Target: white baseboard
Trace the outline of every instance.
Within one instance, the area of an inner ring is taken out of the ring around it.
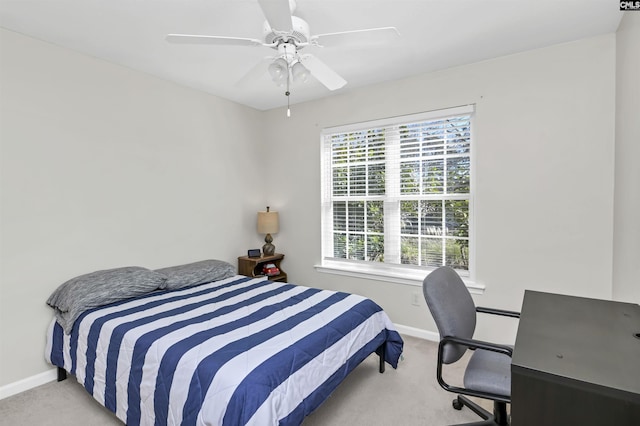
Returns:
[[[0,387],[0,400],[14,395],[33,388],[50,382],[56,380],[57,380],[57,369],[55,368],[44,372]]]
[[[406,334],[406,335],[419,338],[436,342],[439,342],[440,338],[439,333],[426,330],[404,325],[398,324],[394,324],[397,331],[401,334]]]
[[[24,379],[16,382],[5,385],[0,388],[0,400],[47,383],[52,381],[57,380],[57,369],[56,368],[50,370]],[[394,324],[398,332],[406,335],[436,342],[440,339],[438,333],[409,326],[398,324]]]

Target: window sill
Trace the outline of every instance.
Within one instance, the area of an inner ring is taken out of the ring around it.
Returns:
[[[327,261],[323,264],[313,266],[318,272],[374,280],[382,281],[421,287],[425,276],[432,270],[428,269],[422,269],[388,266],[383,266],[374,268],[369,265],[337,261]],[[485,286],[469,279],[468,277],[461,277],[466,286],[472,294],[484,294]]]

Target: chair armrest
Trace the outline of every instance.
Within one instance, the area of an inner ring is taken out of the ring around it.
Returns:
[[[445,336],[440,340],[438,351],[438,362],[440,362],[444,346],[448,343],[457,343],[472,349],[483,349],[504,354],[512,358],[513,348],[506,345],[497,344],[489,342],[472,339],[468,339],[451,336]]]
[[[502,395],[480,392],[474,390],[461,387],[453,386],[447,383],[442,376],[442,368],[443,364],[442,360],[443,350],[446,344],[454,343],[466,346],[472,349],[479,349],[488,350],[504,354],[512,358],[513,349],[509,346],[503,345],[472,339],[461,338],[450,336],[446,336],[441,339],[438,347],[437,370],[437,380],[441,387],[446,390],[452,392],[476,397],[493,399],[491,400],[510,403],[510,397],[505,397]]]
[[[484,307],[476,307],[476,312],[483,313],[491,314],[510,317],[519,318],[520,318],[520,312],[504,310]]]

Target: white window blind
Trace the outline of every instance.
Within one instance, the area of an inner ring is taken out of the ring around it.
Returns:
[[[379,265],[405,265],[431,268],[447,264],[467,276],[470,268],[470,229],[472,209],[471,154],[473,105],[327,129],[322,132],[322,250],[324,260],[341,260],[375,268]]]

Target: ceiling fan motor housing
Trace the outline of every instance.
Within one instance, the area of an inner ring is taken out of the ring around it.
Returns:
[[[307,22],[300,18],[295,16],[291,16],[292,22],[292,31],[279,31],[276,29],[272,29],[267,21],[265,21],[263,29],[265,43],[268,44],[292,43],[301,48],[309,42],[310,34],[309,26]]]

